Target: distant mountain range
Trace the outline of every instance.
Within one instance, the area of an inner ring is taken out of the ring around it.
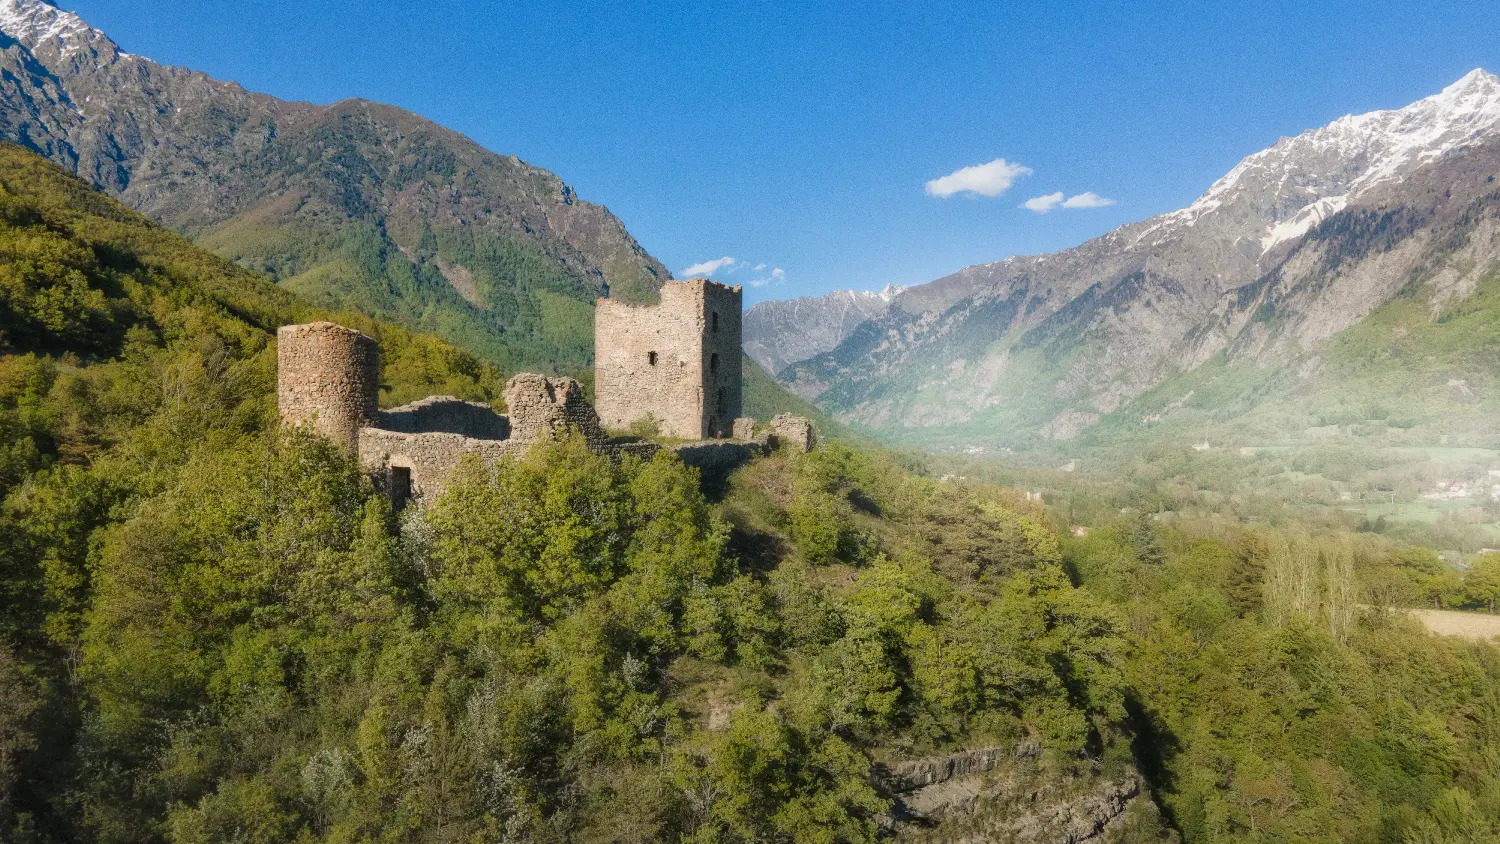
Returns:
[[[899,286],[889,285],[880,293],[841,290],[819,297],[804,297],[788,300],[773,300],[760,303],[746,311],[743,323],[745,353],[770,373],[776,373],[791,364],[834,349],[864,322],[888,315],[893,301],[903,291]]]
[[[1238,367],[1295,374],[1276,390],[1306,390],[1323,371],[1325,343],[1398,301],[1419,301],[1431,321],[1444,321],[1494,278],[1500,245],[1500,79],[1476,69],[1438,94],[1401,109],[1345,117],[1245,158],[1188,208],[1124,226],[1075,248],[966,268],[941,280],[907,289],[852,329],[841,321],[838,346],[795,362],[766,356],[784,382],[844,420],[889,438],[927,444],[1022,448],[1075,440],[1098,425],[1113,432],[1159,422],[1161,391],[1197,372]],[[824,307],[810,301],[763,323],[774,328],[754,338],[766,349],[797,349],[804,336],[826,337],[826,313],[844,313],[848,294],[835,294]],[[1488,377],[1472,363],[1446,379],[1477,383]],[[1488,361],[1493,350],[1475,347],[1472,361]]]
[[[614,296],[649,301],[668,274],[605,208],[582,200],[558,176],[509,156],[496,155],[470,140],[409,112],[360,99],[324,106],[278,100],[199,73],[133,56],[75,15],[38,0],[0,0],[0,138],[34,149],[173,229],[326,305],[359,309],[440,335],[507,366],[577,369],[590,364],[592,351],[592,300],[608,286]]]
[[[1071,450],[1173,425],[1207,426],[1232,406],[1239,421],[1279,414],[1280,426],[1312,424],[1328,415],[1327,402],[1390,392],[1379,380],[1406,380],[1403,423],[1488,432],[1464,422],[1500,400],[1500,357],[1485,338],[1500,252],[1500,79],[1477,69],[1434,96],[1397,110],[1345,117],[1249,156],[1186,208],[1123,227],[1072,249],[975,266],[923,286],[760,304],[745,315],[746,352],[795,391],[849,423],[890,440],[937,446]],[[101,31],[41,0],[0,0],[0,138],[34,149],[174,230],[312,300],[433,332],[508,369],[583,371],[592,364],[592,301],[599,293],[648,302],[669,274],[606,209],[582,200],[559,178],[402,110],[357,99],[323,106],[281,100],[124,52]],[[1348,406],[1333,415],[1351,419],[1391,409]]]

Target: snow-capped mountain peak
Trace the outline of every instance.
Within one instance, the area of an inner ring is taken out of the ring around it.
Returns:
[[[1368,169],[1351,186],[1351,195],[1355,195],[1375,185],[1399,176],[1407,165],[1426,163],[1500,128],[1500,78],[1477,68],[1436,95],[1395,111],[1379,111],[1335,121],[1328,129],[1339,129],[1356,138],[1367,138],[1366,148],[1379,148],[1380,154]]]
[[[1411,171],[1483,138],[1500,133],[1500,78],[1477,68],[1434,95],[1401,108],[1344,116],[1322,127],[1282,139],[1272,146],[1245,158],[1186,209],[1168,214],[1137,237],[1196,224],[1205,216],[1231,203],[1267,220],[1260,241],[1263,251],[1303,234],[1374,187],[1404,178]]]
[[[42,0],[0,0],[0,30],[33,51],[50,42],[55,43],[60,55],[65,57],[86,49],[98,50],[105,47],[122,56],[117,47],[104,33],[90,26],[76,14],[59,8]]]

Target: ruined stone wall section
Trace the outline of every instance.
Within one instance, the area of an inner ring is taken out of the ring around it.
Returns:
[[[511,378],[505,389],[506,402],[510,412],[511,440],[530,444],[556,436],[569,428],[577,429],[595,451],[603,449],[609,439],[595,410],[587,401],[581,384],[572,378],[543,376],[538,374],[524,373]]]
[[[661,435],[689,439],[728,435],[741,406],[741,289],[702,279],[665,282],[656,306],[633,306],[610,300],[599,300],[596,310],[595,380],[598,414],[606,428],[624,429],[649,416],[659,423]]]
[[[483,439],[507,439],[511,433],[508,417],[496,413],[489,405],[477,402],[469,402],[450,396],[434,396],[380,413],[374,426],[386,430],[408,433],[449,433]]]
[[[451,433],[406,433],[365,427],[359,435],[359,457],[362,465],[376,474],[378,480],[387,482],[392,469],[404,469],[410,473],[411,491],[431,503],[441,496],[453,472],[465,455],[475,455],[485,466],[493,466],[506,456],[521,457],[532,444],[509,440],[477,439]]]
[[[791,448],[801,453],[807,453],[815,446],[816,436],[811,421],[804,417],[784,413],[774,416],[769,425],[770,432],[782,446]]]
[[[283,423],[289,425],[308,424],[352,452],[357,450],[360,429],[378,417],[379,349],[373,338],[327,321],[307,324],[283,326],[278,331],[278,406]]]

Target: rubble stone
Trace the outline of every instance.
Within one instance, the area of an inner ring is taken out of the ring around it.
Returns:
[[[815,434],[811,421],[805,417],[788,414],[778,414],[770,421],[770,430],[780,445],[784,445],[801,453],[807,453],[815,446]]]

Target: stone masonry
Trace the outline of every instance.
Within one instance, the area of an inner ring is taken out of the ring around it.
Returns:
[[[378,414],[378,346],[374,340],[359,332],[328,322],[283,326],[278,331],[278,404],[282,421],[291,425],[308,424],[351,452],[357,449],[359,430],[372,422]]]
[[[452,397],[433,397],[379,414],[378,423],[359,431],[358,455],[363,463],[400,504],[410,496],[437,497],[464,456],[472,454],[485,464],[492,464],[507,456],[520,457],[534,445],[560,434],[570,427],[581,432],[591,449],[601,452],[631,450],[628,443],[614,443],[605,435],[578,382],[570,378],[551,378],[526,372],[510,379],[504,392],[510,415],[498,415],[486,405],[464,402]]]
[[[741,345],[742,289],[701,278],[664,283],[658,306],[634,306],[603,298],[596,304],[595,389],[599,415],[604,426],[622,431],[649,417],[657,421],[661,435],[692,440],[731,436],[734,420],[741,415],[742,352]]]
[[[804,453],[811,451],[815,444],[815,434],[811,422],[807,418],[784,413],[774,416],[769,425],[770,432],[780,444]]]
[[[661,447],[646,439],[610,436],[576,380],[525,373],[511,377],[504,392],[510,415],[497,414],[489,406],[448,396],[431,397],[386,411],[378,410],[379,349],[375,341],[359,332],[326,322],[281,327],[278,332],[278,403],[284,425],[308,425],[356,455],[399,507],[416,496],[430,500],[440,495],[456,466],[469,454],[488,464],[523,455],[534,445],[572,429],[580,433],[593,452],[651,457]],[[705,408],[696,398],[681,406],[672,399],[682,384],[649,372],[644,377],[660,404],[634,400],[616,402],[632,409],[615,418],[633,421],[648,414],[675,425],[662,433],[696,440],[733,433],[748,442],[693,442],[673,448],[684,462],[719,478],[770,446],[768,436],[753,439],[754,419],[738,418],[740,365],[738,350],[740,290],[711,283],[668,283],[662,307],[688,302],[699,316],[683,322],[705,332],[697,341],[677,342],[673,360],[681,359],[680,349],[689,349],[701,368],[685,363],[677,368],[703,382],[691,392],[700,397],[704,388],[714,400]],[[796,422],[778,417],[771,428],[804,449],[811,446],[810,424],[803,440]],[[616,384],[616,396],[628,396],[630,380]],[[672,321],[658,313],[655,323],[664,330]],[[675,348],[662,336],[658,355]],[[724,343],[732,338],[734,355]],[[620,329],[628,336],[638,327]]]
[[[504,394],[516,429],[512,439],[529,444],[552,437],[568,428],[579,430],[593,451],[606,451],[611,441],[601,425],[598,415],[585,398],[582,386],[572,378],[552,378],[524,372],[509,380]]]

